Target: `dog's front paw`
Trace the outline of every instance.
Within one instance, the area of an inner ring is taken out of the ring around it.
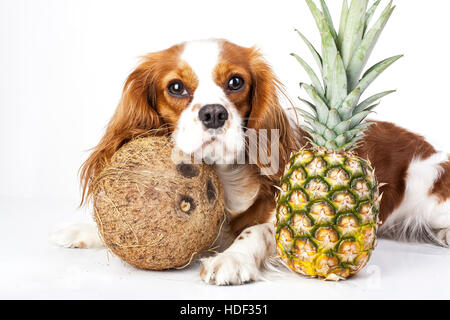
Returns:
[[[104,247],[103,243],[99,236],[97,228],[94,224],[88,223],[74,223],[61,228],[53,232],[50,236],[50,241],[55,245],[67,248],[100,248]]]
[[[260,267],[256,263],[255,259],[249,259],[249,257],[241,253],[233,252],[224,252],[210,258],[202,259],[202,268],[200,272],[200,276],[202,280],[209,284],[220,285],[240,285],[252,281],[256,281],[262,279]]]

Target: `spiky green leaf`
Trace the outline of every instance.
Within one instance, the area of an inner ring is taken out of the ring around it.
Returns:
[[[389,90],[391,91],[386,91],[372,96],[362,102],[354,109],[353,113],[355,114],[365,110],[375,102],[386,96],[395,92],[397,91],[395,90]]]
[[[311,117],[307,115],[303,115],[303,119],[304,119],[306,123],[311,124],[309,123],[313,122],[317,120],[313,117]]]
[[[343,37],[344,39],[345,30],[347,21],[348,13],[348,4],[347,0],[344,0],[343,3],[341,13],[339,30],[338,39],[338,46],[340,51],[342,51]]]
[[[374,123],[373,121],[369,121],[365,120],[358,125],[353,128],[348,130],[346,133],[347,134],[350,132],[355,132],[355,135],[352,137],[356,136],[357,133],[364,133],[365,131],[369,129],[369,127],[373,125]]]
[[[339,135],[344,133],[345,132],[350,129],[351,122],[350,120],[346,120],[341,122],[333,128],[333,131],[337,134]]]
[[[335,41],[336,45],[338,45],[338,36],[335,29],[329,9],[325,1],[324,0],[320,0],[321,5],[324,16],[328,25],[328,27]]]
[[[402,55],[398,55],[384,60],[378,63],[372,67],[365,73],[355,89],[350,93],[344,101],[339,111],[340,114],[343,119],[347,119],[354,114],[353,110],[356,106],[361,96],[370,84],[385,70],[396,61],[402,57]]]
[[[353,128],[356,130],[360,130],[358,131],[362,132],[366,130],[376,122],[373,121],[365,120],[365,121],[361,123],[355,127]]]
[[[339,147],[341,148],[337,151],[349,151],[351,152],[355,150],[361,146],[362,144],[360,141],[360,139],[363,137],[357,137],[355,138],[354,139],[354,143],[353,141],[344,145],[345,146]]]
[[[324,132],[323,135],[323,136],[327,141],[331,141],[335,139],[337,135],[331,130],[327,128]]]
[[[324,125],[320,123],[314,119],[308,119],[307,124],[309,124],[314,131],[315,132],[321,135],[323,135],[327,129],[328,128]]]
[[[354,140],[357,135],[362,132],[361,130],[357,129],[350,129],[352,130],[348,130],[345,134],[346,135],[347,141],[351,141]]]
[[[305,137],[306,140],[310,143],[312,147],[318,148],[322,147],[318,144],[312,139],[308,137]]]
[[[356,114],[350,118],[350,128],[352,129],[354,128],[362,122],[372,111],[363,111],[357,114]]]
[[[340,115],[342,119],[349,119],[353,113],[353,111],[359,100],[361,95],[361,91],[360,88],[356,88],[348,95],[338,110]]]
[[[344,65],[341,57],[339,53],[338,53],[335,58],[334,64],[332,68],[330,77],[331,81],[328,92],[331,93],[327,97],[332,108],[338,108],[346,98],[348,92],[347,89],[347,77]]]
[[[371,105],[365,108],[364,111],[371,111],[378,107],[380,104],[380,102],[377,103],[372,105]]]
[[[314,105],[314,104],[306,100],[301,98],[302,97],[298,97],[298,99],[310,108],[313,112],[314,117],[317,119],[318,119],[317,109]],[[301,108],[300,110],[302,110]],[[304,112],[306,112],[305,110]]]
[[[296,111],[298,111],[302,115],[304,119],[310,122],[318,122],[317,120],[317,116],[311,114],[302,109],[294,107]]]
[[[324,146],[326,144],[326,140],[324,137],[317,133],[313,131],[310,127],[302,125],[300,125],[300,128],[304,131],[308,133],[313,139],[313,140],[316,144],[320,146]]]
[[[357,88],[359,88],[362,94],[373,81],[384,71],[395,62],[401,58],[403,57],[403,55],[399,55],[384,60],[376,64],[366,71],[362,78],[359,82]]]
[[[387,91],[373,96],[361,102],[359,100],[369,85],[385,70],[402,56],[397,56],[381,61],[370,68],[361,76],[362,71],[367,62],[374,47],[394,8],[391,3],[385,8],[380,17],[371,27],[368,27],[381,0],[375,0],[368,10],[368,0],[352,0],[349,7],[347,0],[343,0],[339,30],[338,35],[332,21],[331,15],[325,0],[320,0],[321,11],[313,0],[306,0],[321,34],[322,51],[321,55],[301,33],[297,31],[309,48],[318,64],[322,74],[322,81],[308,64],[301,58],[294,55],[311,78],[312,85],[302,85],[311,98],[311,102],[300,98],[299,99],[311,108],[312,112],[300,111],[307,125],[301,127],[309,134],[312,145],[339,151],[351,151],[360,145],[365,132],[372,124],[365,119],[377,105],[379,99],[395,91]]]
[[[374,14],[381,1],[382,0],[377,0],[370,8],[367,12],[365,16],[365,23],[364,30],[363,34],[365,34],[368,26],[369,25]]]
[[[351,91],[355,88],[358,82],[363,69],[365,66],[385,26],[393,12],[396,7],[391,7],[392,1],[385,9],[380,17],[375,24],[366,35],[357,49],[354,54],[347,68],[348,80],[348,85]]]
[[[342,56],[345,66],[348,66],[353,55],[355,51],[359,46],[361,42],[363,34],[364,29],[365,17],[366,9],[367,11],[368,0],[352,0],[348,13],[343,41],[341,50],[342,52]]]
[[[337,110],[338,109],[332,108],[329,113],[328,117],[327,124],[326,124],[328,128],[333,128],[337,125],[342,121]]]
[[[317,116],[315,112],[315,109],[313,109],[314,114],[312,114],[301,108],[295,107],[294,106],[295,111],[300,113],[305,117],[311,118],[313,119],[317,119]],[[308,104],[314,108],[316,108],[308,101],[304,100],[300,98],[299,98],[301,101]]]
[[[323,97],[325,96],[325,92],[323,87],[319,79],[314,71],[302,58],[297,55],[293,53],[291,55],[297,59],[297,60],[302,66],[309,76],[311,80],[313,85],[318,93]]]
[[[341,134],[337,136],[334,141],[335,143],[338,147],[338,148],[343,145],[347,143],[347,139],[345,134]]]
[[[333,102],[338,101],[341,94],[340,93],[341,89],[340,86],[336,87],[336,83],[333,79],[334,72],[336,71],[336,56],[338,55],[338,51],[333,37],[329,29],[328,25],[324,16],[320,10],[317,7],[312,0],[306,0],[307,3],[313,15],[317,25],[320,31],[322,43],[323,76],[324,81],[326,89],[326,97],[328,101]]]
[[[305,90],[314,102],[319,122],[323,123],[327,122],[329,110],[327,104],[324,102],[320,96],[312,86],[305,84],[301,85],[303,86]]]
[[[299,35],[305,43],[311,52],[321,72],[322,74],[323,72],[323,63],[322,58],[318,52],[308,39],[298,30],[296,28],[295,30]]]
[[[358,140],[359,140],[364,136],[362,136],[368,128],[372,125],[373,125],[373,122],[365,121],[358,125],[354,128],[349,130],[344,133],[348,142],[348,143],[343,146],[341,146],[342,150],[352,150],[358,147],[359,145]]]

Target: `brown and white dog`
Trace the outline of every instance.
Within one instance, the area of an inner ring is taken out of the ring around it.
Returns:
[[[171,135],[177,147],[185,153],[197,155],[215,163],[225,191],[226,206],[231,218],[230,228],[235,240],[227,249],[215,256],[203,259],[200,275],[205,282],[218,285],[239,284],[260,279],[265,262],[275,254],[274,227],[275,191],[283,169],[291,153],[307,143],[304,133],[295,126],[279,103],[282,86],[256,48],[244,48],[223,40],[204,40],[184,43],[159,52],[148,54],[127,79],[120,103],[101,140],[83,166],[81,173],[84,200],[89,199],[91,192],[89,182],[109,161],[114,152],[133,137],[147,133],[152,129],[159,129],[160,134]],[[437,151],[421,137],[389,123],[377,122],[368,131],[364,143],[356,152],[362,157],[369,159],[376,170],[378,181],[385,183],[381,190],[383,194],[380,217],[383,223],[379,234],[405,240],[426,240],[443,245],[450,245],[450,164],[448,155]],[[250,158],[247,132],[251,129],[277,129],[279,133],[279,169],[271,174],[261,174],[263,166],[257,158],[242,164],[235,164],[237,157],[243,154]],[[58,244],[68,247],[96,247],[102,245],[94,227],[76,223],[55,233],[54,239]]]

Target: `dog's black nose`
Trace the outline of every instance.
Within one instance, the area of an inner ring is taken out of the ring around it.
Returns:
[[[224,106],[217,104],[213,104],[209,105],[206,105],[201,108],[199,112],[199,118],[205,126],[206,128],[211,129],[217,129],[223,126],[228,118],[228,113]]]

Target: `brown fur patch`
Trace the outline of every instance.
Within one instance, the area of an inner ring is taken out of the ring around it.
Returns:
[[[203,265],[200,271],[200,277],[205,277],[207,272],[204,266]]]
[[[276,205],[271,191],[270,194],[265,193],[265,192],[260,194],[259,198],[255,202],[247,211],[237,216],[231,220],[231,228],[236,236],[241,233],[245,229],[251,226],[264,223],[268,221],[271,217]],[[246,233],[250,233],[250,231],[246,231]]]
[[[448,161],[442,164],[441,165],[443,169],[444,170],[442,174],[437,180],[435,183],[431,193],[432,194],[437,196],[441,202],[444,202],[450,199],[450,157]]]
[[[407,171],[410,163],[413,158],[426,159],[437,151],[422,137],[390,123],[386,122],[376,122],[366,131],[367,135],[362,146],[356,150],[359,156],[370,161],[375,171],[379,183],[387,183],[379,189],[383,194],[380,210],[380,217],[381,221],[385,221],[390,214],[399,206],[403,198],[405,192]]]

